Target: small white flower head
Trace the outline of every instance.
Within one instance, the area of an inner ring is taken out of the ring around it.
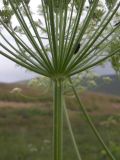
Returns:
[[[44,144],[50,144],[52,142],[50,140],[46,139],[42,142],[44,142]]]
[[[92,71],[89,70],[85,73],[87,73],[86,78],[89,80],[97,79],[99,76],[98,74]]]
[[[20,88],[16,88],[18,87],[14,88],[9,92],[12,93],[17,93],[17,94],[22,92],[22,89]]]
[[[42,76],[35,78],[29,81],[28,85],[32,87],[38,87],[36,88],[41,87],[46,87],[50,86],[50,79],[43,76]]]
[[[112,79],[110,77],[106,76],[107,77],[103,77],[103,81],[106,83],[111,83],[112,81]]]
[[[97,85],[95,81],[94,80],[90,80],[89,83],[89,87],[96,87]]]
[[[94,79],[95,79],[99,78],[99,75],[98,74],[93,72],[92,74],[93,78]]]
[[[34,87],[38,86],[38,83],[40,87],[41,83],[37,78],[34,79],[30,80],[28,84],[29,86]]]
[[[32,144],[28,144],[29,151],[32,152],[37,152],[39,150]]]

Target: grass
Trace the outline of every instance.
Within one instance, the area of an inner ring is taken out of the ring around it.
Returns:
[[[52,111],[48,106],[44,107],[37,104],[30,104],[30,107],[25,107],[22,103],[22,108],[9,106],[5,107],[0,106],[0,160],[40,160],[38,159],[46,160],[52,160],[51,156],[52,148]],[[97,140],[94,136],[92,132],[89,127],[80,113],[76,110],[69,109],[69,113],[72,124],[77,142],[83,158],[85,160],[104,160],[101,158],[105,156],[103,151]],[[92,117],[97,127],[102,135],[104,139],[111,149],[115,152],[112,143],[116,146],[119,145],[120,121],[120,114],[116,114],[110,119],[112,113],[104,114],[96,114],[92,111],[90,111]],[[70,160],[77,159],[74,151],[69,133],[66,124],[64,127],[64,160]],[[118,157],[119,152],[115,153]],[[14,102],[16,106],[19,104]],[[112,123],[115,121],[117,123]],[[120,154],[119,157],[120,159]]]
[[[0,83],[0,100],[2,101],[6,101],[13,102],[11,101],[18,102],[27,102],[25,103],[30,102],[43,101],[47,101],[51,100],[51,96],[49,92],[45,93],[43,88],[40,88],[36,89],[38,88],[29,87],[28,85],[24,84],[17,83],[9,84]],[[13,93],[10,92],[15,88],[20,88],[22,90],[22,94],[26,95],[28,96],[23,96],[19,94]]]
[[[51,156],[52,146],[52,112],[45,110],[44,111],[39,108],[21,108],[23,109],[18,108],[9,108],[0,108],[0,160],[39,160],[39,159],[46,160],[52,160]],[[84,121],[82,116],[78,112],[74,112],[70,110],[69,112],[71,116],[72,124],[79,148],[81,151],[82,156],[84,160],[102,160],[102,149],[97,140],[92,133],[88,125]],[[107,144],[112,148],[111,143],[112,141],[116,145],[118,145],[120,140],[119,138],[120,128],[120,115],[114,115],[115,123],[109,123],[109,120],[110,115],[101,115],[97,116],[93,115],[93,117],[95,124],[103,136]],[[64,160],[70,160],[77,159],[72,145],[70,136],[67,128],[65,124],[64,137]],[[107,125],[106,126],[107,121],[110,125]],[[106,123],[101,123],[105,121]],[[119,152],[115,155],[119,154]]]
[[[14,100],[14,95],[12,99],[1,99],[1,95],[3,92],[0,92],[0,146],[0,160],[52,160],[52,98],[48,95],[45,99],[43,95],[41,100],[31,101],[33,100],[25,101],[19,98],[19,101]],[[120,140],[119,136],[120,132],[120,108],[119,97],[105,96],[105,95],[90,93],[85,93],[81,95],[87,109],[100,133],[117,159],[120,159]],[[66,100],[73,129],[77,142],[79,149],[84,160],[108,160],[104,151],[92,132],[81,113],[78,109],[77,103],[74,96],[70,95],[66,95]],[[64,160],[70,160],[77,159],[68,129],[65,122],[64,129]],[[0,89],[4,91],[4,96],[5,98],[7,93],[9,98],[10,94],[9,91],[11,90],[10,85],[8,85],[5,90],[3,85]],[[35,94],[31,92],[30,88],[26,90],[23,86],[23,93],[30,95]],[[36,96],[40,96],[41,92],[36,92]]]

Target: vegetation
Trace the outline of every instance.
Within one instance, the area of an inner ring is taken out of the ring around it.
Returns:
[[[0,159],[7,160],[18,160],[16,159],[25,160],[29,159],[32,160],[37,160],[41,159],[44,160],[48,160],[48,158],[52,160],[51,156],[52,150],[52,116],[53,114],[51,106],[52,104],[52,99],[49,101],[43,100],[40,102],[33,103],[29,102],[25,103],[21,101],[19,103],[14,101],[9,103],[6,96],[6,100],[3,102],[0,101]],[[114,155],[118,160],[120,157],[119,141],[120,125],[120,103],[116,102],[118,98],[116,97],[106,96],[99,94],[89,93],[85,93],[81,95],[84,102],[90,115],[94,121],[95,125],[103,136],[105,141],[108,145]],[[81,154],[84,160],[94,160],[92,159],[103,160],[103,159],[107,160],[107,156],[105,152],[102,148],[98,141],[94,136],[92,131],[85,120],[81,112],[79,112],[78,105],[74,96],[67,96],[66,99],[70,118],[79,150],[81,150]],[[67,126],[65,116],[64,118],[64,151],[63,155],[64,159],[69,160],[77,159],[76,154],[74,149],[73,151],[73,145],[71,141],[71,137]],[[25,93],[29,94],[29,90]],[[9,90],[8,86],[6,87]]]
[[[114,75],[107,75],[107,78],[108,76],[110,80],[109,80],[105,82],[104,76],[99,77],[96,81],[97,86],[95,87],[94,87],[93,91],[95,91],[99,92],[113,95],[120,96],[120,90],[117,88],[120,88],[120,81],[118,76]]]
[[[26,84],[22,84],[16,83],[18,84],[14,83],[16,84],[6,84],[2,83],[1,85],[0,83],[0,100],[2,101],[6,101],[11,102],[9,101],[13,102],[11,101],[22,102],[37,102],[46,100],[47,101],[51,100],[52,98],[50,94],[50,92],[45,92],[44,94],[43,89],[44,88],[37,88],[39,89],[31,87],[30,87]],[[20,93],[12,92],[15,87],[16,89],[16,87],[21,89],[21,92]]]

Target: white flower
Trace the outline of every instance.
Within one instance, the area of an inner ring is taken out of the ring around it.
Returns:
[[[90,80],[92,81],[89,81],[89,86],[92,87],[96,87],[97,84],[96,83],[94,80]]]
[[[111,83],[112,79],[111,78],[106,76],[107,77],[103,77],[103,81],[107,83]]]
[[[39,150],[34,146],[32,145],[34,144],[28,144],[28,149],[29,147],[30,152],[37,152]]]
[[[22,91],[22,89],[20,88],[14,88],[9,92],[12,93],[21,93]]]
[[[50,144],[52,142],[49,140],[45,139],[44,142],[46,144]]]

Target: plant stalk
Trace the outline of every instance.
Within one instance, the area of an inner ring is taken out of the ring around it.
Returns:
[[[73,131],[69,117],[69,116],[65,102],[65,100],[63,104],[64,104],[63,107],[64,105],[64,109],[66,120],[68,127],[71,137],[75,150],[78,160],[82,160],[79,150],[77,144]]]
[[[63,86],[63,81],[61,80],[55,80],[54,82],[53,97],[54,102],[53,111],[53,160],[62,160],[63,154],[62,156],[63,148],[62,150],[63,142],[63,106],[62,102]]]
[[[112,153],[107,146],[104,141],[99,132],[96,128],[91,119],[91,118],[87,112],[86,108],[84,106],[81,101],[77,92],[73,84],[71,79],[69,79],[71,86],[73,90],[75,96],[78,102],[79,106],[83,113],[85,117],[93,132],[96,136],[99,141],[103,147],[107,154],[111,160],[116,160],[116,159],[113,155]]]

